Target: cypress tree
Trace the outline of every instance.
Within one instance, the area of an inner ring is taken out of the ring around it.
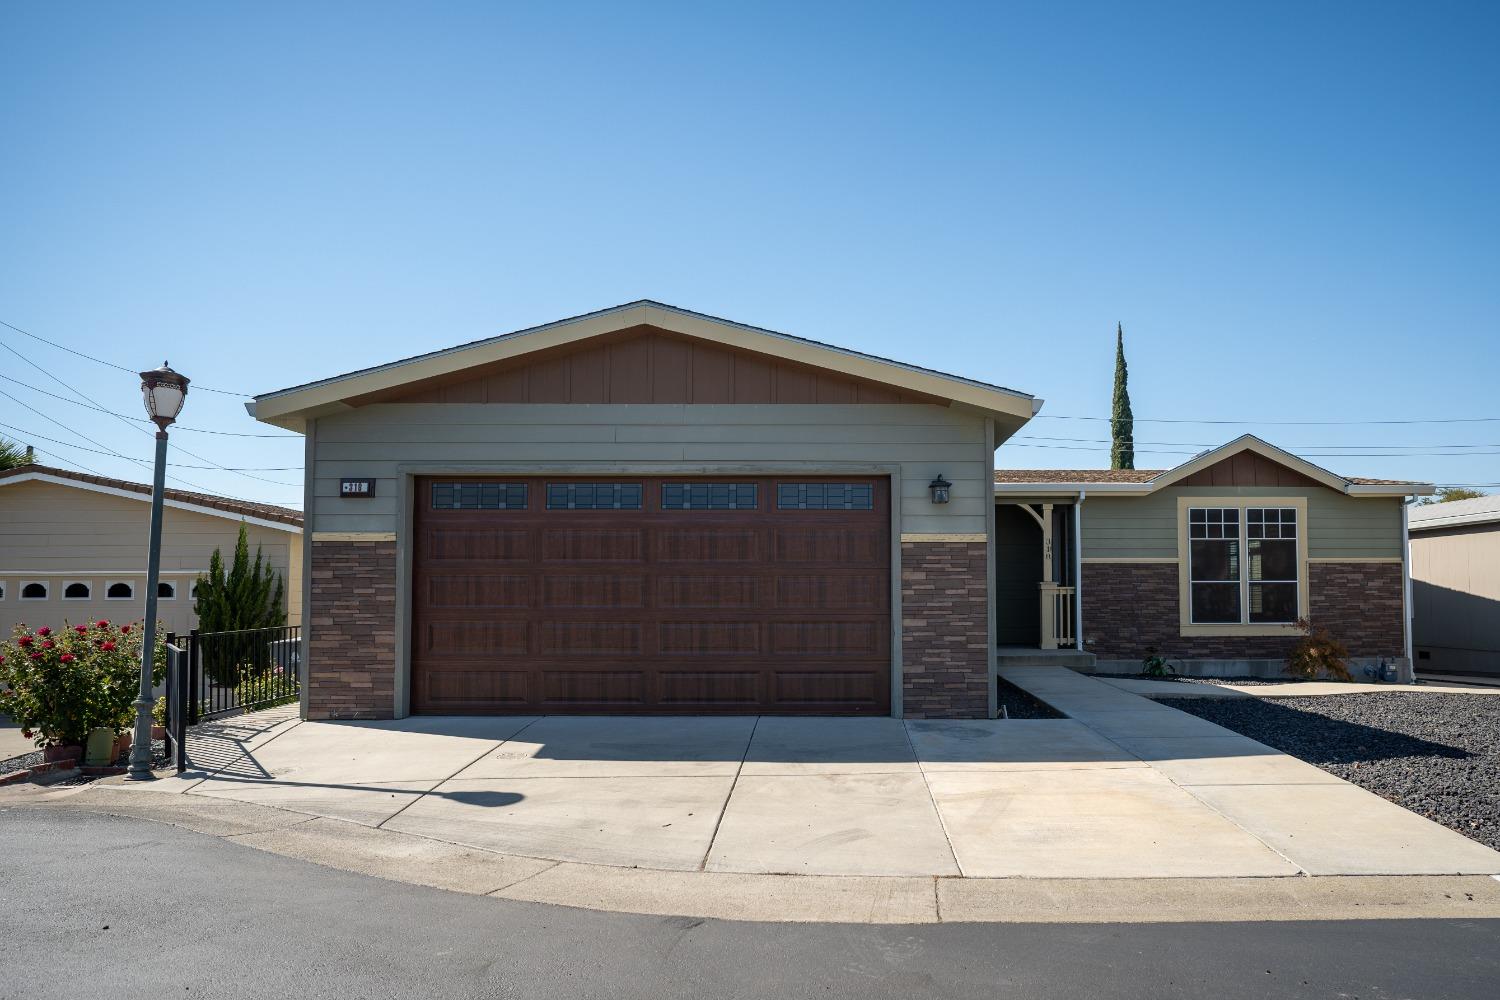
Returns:
[[[208,574],[197,579],[195,610],[201,632],[238,632],[286,625],[284,584],[281,577],[264,558],[258,545],[253,561],[249,555],[247,531],[241,524],[232,560],[227,572],[219,548],[213,551]],[[267,658],[258,652],[267,640],[263,636],[251,634],[236,638],[232,636],[213,641],[204,647],[203,663],[210,677],[222,684],[237,684],[248,670],[265,668]]]
[[[1117,344],[1111,418],[1111,469],[1134,469],[1133,418],[1128,389],[1128,371],[1123,348],[1123,324],[1117,324]]]

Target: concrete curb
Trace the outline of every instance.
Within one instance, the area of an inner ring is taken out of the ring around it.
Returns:
[[[961,922],[1161,923],[1368,919],[1500,919],[1500,878],[1485,876],[1298,876],[1254,878],[1071,879],[793,876],[671,871],[562,862],[494,853],[429,838],[232,800],[176,795],[144,795],[125,789],[95,786],[57,791],[23,785],[0,794],[0,806],[85,811],[165,823],[267,852],[387,880],[509,900],[606,911],[747,921],[906,924]]]

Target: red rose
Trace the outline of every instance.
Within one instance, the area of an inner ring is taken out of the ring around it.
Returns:
[[[30,646],[34,640],[32,636],[28,635],[23,635],[17,639],[17,643],[22,647]]]
[[[117,647],[116,643],[109,641],[105,641],[100,646],[101,649],[105,651],[114,651]]]
[[[33,738],[33,732],[28,729],[23,729],[22,732],[23,738],[28,739],[28,740]]]
[[[43,658],[43,654],[40,652],[34,652],[29,655],[32,660],[40,660]]]
[[[55,644],[51,639],[47,639],[43,641],[42,646],[43,649],[51,649],[55,648]]]
[[[45,637],[51,634],[51,627],[43,626],[38,629],[38,635]]]
[[[131,631],[131,626],[127,624],[127,625],[122,626],[120,630],[122,634],[127,634]]]
[[[72,654],[68,653],[63,653],[60,658],[61,662],[65,663],[69,663],[73,662],[75,658]]]
[[[109,624],[107,620],[100,620],[95,623],[97,628],[102,629],[108,628]]]
[[[87,626],[81,624],[74,627],[75,632],[79,634],[84,634],[87,630]]]

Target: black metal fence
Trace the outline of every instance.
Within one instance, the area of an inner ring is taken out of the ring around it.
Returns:
[[[187,637],[169,636],[168,728],[170,748],[180,772],[185,767],[184,742],[186,728],[207,720],[253,711],[296,700],[300,694],[301,637],[300,626],[279,627],[223,632],[192,631]]]

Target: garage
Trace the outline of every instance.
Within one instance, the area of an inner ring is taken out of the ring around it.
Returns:
[[[884,715],[891,712],[891,520],[889,479],[881,476],[557,477],[422,476],[414,479],[411,620],[412,711],[438,714],[739,713]]]

